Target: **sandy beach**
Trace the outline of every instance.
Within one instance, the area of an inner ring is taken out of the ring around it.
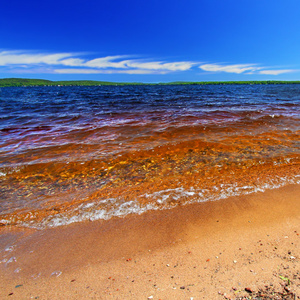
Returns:
[[[80,223],[39,231],[28,229],[13,229],[5,226],[1,228],[0,299],[173,299],[300,299],[300,185],[291,185],[285,187],[249,195],[230,198],[218,201],[192,204],[161,211],[149,211],[140,215],[135,215],[103,221]]]

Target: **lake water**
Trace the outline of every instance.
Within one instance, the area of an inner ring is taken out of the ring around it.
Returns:
[[[134,86],[56,87],[18,87],[0,88],[0,225],[27,226],[41,229],[88,220],[105,219],[141,213],[148,210],[165,209],[194,202],[209,201],[261,191],[293,183],[300,183],[300,85],[152,85]]]

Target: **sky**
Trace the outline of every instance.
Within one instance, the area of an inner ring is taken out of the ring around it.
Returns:
[[[26,0],[0,0],[0,78],[37,78],[53,80],[97,80],[123,82],[219,81],[240,80],[300,80],[300,0],[162,0],[54,0],[48,1]]]

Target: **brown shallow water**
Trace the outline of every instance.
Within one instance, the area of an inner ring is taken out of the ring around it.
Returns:
[[[7,203],[7,209],[12,212],[2,216],[2,223],[16,224],[22,222],[40,221],[61,216],[62,223],[65,216],[69,219],[76,216],[80,219],[97,218],[97,213],[103,218],[107,218],[111,215],[142,211],[147,209],[166,208],[191,202],[220,199],[232,195],[253,192],[299,181],[299,155],[289,146],[298,143],[299,136],[296,131],[291,133],[276,131],[250,136],[247,131],[253,133],[255,124],[250,124],[244,131],[233,127],[227,129],[207,128],[198,133],[196,128],[189,127],[173,132],[171,137],[167,131],[155,141],[158,145],[149,149],[131,150],[116,156],[112,155],[103,159],[94,159],[87,161],[53,162],[28,165],[16,171],[8,173],[2,180],[2,196],[23,200],[29,199],[27,206],[20,209],[14,209],[15,202]],[[71,156],[80,151],[88,151],[88,149],[80,149],[76,145],[68,149],[50,149],[58,156]],[[180,141],[181,136],[195,136],[192,140]],[[153,142],[143,139],[140,146]]]
[[[0,160],[0,188],[1,198],[0,225],[19,225],[40,228],[62,225],[87,220],[105,219],[134,213],[138,214],[148,210],[165,209],[189,203],[221,199],[236,195],[246,194],[300,182],[299,118],[297,116],[298,102],[291,108],[283,102],[269,106],[267,99],[261,107],[256,107],[258,100],[234,110],[227,104],[211,104],[209,109],[205,106],[208,100],[204,101],[201,107],[191,111],[190,107],[198,106],[189,99],[185,107],[175,105],[175,109],[164,109],[147,111],[146,107],[140,111],[138,102],[129,112],[122,106],[122,112],[109,113],[100,116],[92,111],[83,120],[70,114],[58,115],[54,111],[46,121],[28,119],[26,125],[5,126],[1,131],[3,139]],[[216,103],[216,96],[228,96],[229,91],[220,91],[213,96]],[[237,99],[241,93],[238,89],[232,98]],[[236,103],[241,100],[231,100]],[[41,110],[36,113],[40,116]]]

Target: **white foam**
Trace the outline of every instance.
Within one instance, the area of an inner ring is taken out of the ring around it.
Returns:
[[[8,252],[12,252],[15,248],[17,246],[13,245],[11,246],[10,246],[4,249],[6,250],[3,251]]]
[[[145,193],[138,198],[145,198],[150,202],[147,204],[142,204],[137,199],[129,201],[113,198],[103,199],[95,202],[85,203],[80,205],[72,211],[64,214],[57,214],[46,218],[37,224],[34,220],[26,221],[20,225],[42,229],[48,227],[55,227],[83,221],[107,220],[114,217],[124,217],[131,214],[141,214],[150,210],[169,209],[175,206],[179,203],[184,205],[189,203],[210,201],[214,201],[227,198],[233,196],[245,195],[259,192],[263,192],[269,189],[274,189],[279,188],[288,184],[300,184],[300,174],[292,177],[276,177],[271,180],[262,183],[258,185],[251,185],[239,186],[236,184],[222,184],[211,189],[197,189],[193,187],[187,189],[183,187],[179,187],[171,189],[160,190],[153,193]],[[9,224],[8,220],[2,220],[1,223]]]
[[[52,274],[50,276],[60,277],[59,276],[63,273],[60,271],[56,271],[52,272]]]
[[[13,262],[17,262],[17,258],[15,257],[11,257],[8,261],[7,259],[6,265]]]

